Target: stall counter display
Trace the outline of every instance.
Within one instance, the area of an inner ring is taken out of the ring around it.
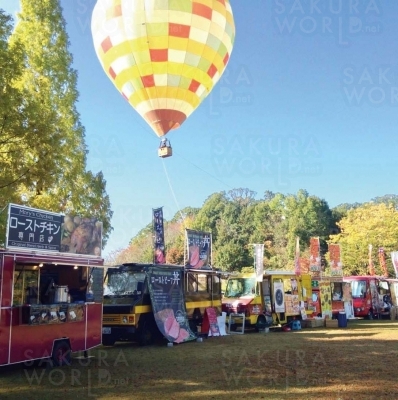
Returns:
[[[51,305],[31,305],[22,307],[22,324],[34,325],[53,324],[59,324],[67,322],[76,322],[84,320],[84,304],[53,304]]]

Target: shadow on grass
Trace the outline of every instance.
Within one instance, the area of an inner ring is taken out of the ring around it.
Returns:
[[[398,354],[398,322],[379,320],[374,321],[349,321],[347,328],[336,329],[314,328],[291,332],[253,333],[207,338],[203,343],[191,342],[171,347],[157,345],[145,347],[120,343],[113,347],[101,347],[90,352],[94,357],[87,360],[74,359],[72,367],[56,368],[27,368],[23,365],[0,368],[0,399],[64,399],[90,398],[103,400],[114,399],[221,399],[313,399],[395,399],[398,388],[394,367]]]

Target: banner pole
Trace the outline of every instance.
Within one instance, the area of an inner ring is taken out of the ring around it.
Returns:
[[[212,237],[212,233],[210,233],[210,247],[211,245],[210,252],[210,259],[211,267],[213,270],[213,257],[212,259],[213,252]]]

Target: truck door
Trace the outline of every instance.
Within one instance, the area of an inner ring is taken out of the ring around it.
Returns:
[[[0,365],[8,364],[9,345],[10,341],[11,329],[12,297],[13,283],[13,268],[14,262],[11,256],[0,255]]]
[[[271,295],[270,284],[270,280],[268,279],[264,279],[261,283],[262,303],[262,307],[265,312],[270,315],[272,314]]]

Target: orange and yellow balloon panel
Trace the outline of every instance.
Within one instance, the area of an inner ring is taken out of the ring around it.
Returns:
[[[117,88],[132,106],[147,122],[159,136],[163,136],[172,129],[178,128],[190,115],[210,92],[223,73],[229,60],[233,46],[235,34],[235,28],[232,10],[229,0],[97,0],[92,16],[91,28],[95,50],[106,73]]]

